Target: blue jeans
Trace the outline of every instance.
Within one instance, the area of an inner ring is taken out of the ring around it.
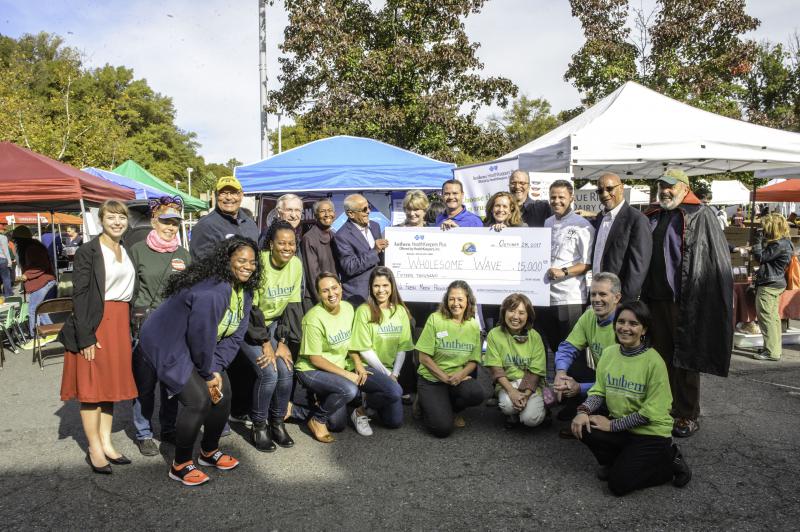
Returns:
[[[329,372],[319,370],[297,371],[298,379],[303,386],[317,396],[318,402],[310,408],[309,415],[320,423],[327,424],[329,430],[337,432],[345,428],[347,420],[347,404],[357,397],[360,389],[348,379]]]
[[[403,424],[402,388],[393,378],[367,365],[366,369],[373,373],[359,389],[366,394],[365,407],[376,410],[381,423],[388,428],[398,428]]]
[[[41,288],[29,294],[28,295],[29,319],[29,327],[31,336],[35,335],[36,319],[36,309],[43,301],[57,297],[57,286],[55,280],[49,282]],[[39,324],[52,324],[52,322],[48,315],[42,315],[39,320]]]
[[[136,429],[136,440],[153,439],[153,433],[151,422],[154,409],[155,395],[155,387],[157,380],[157,375],[154,368],[143,358],[139,350],[135,348],[132,359],[133,373],[139,396],[133,400],[133,422]],[[168,399],[165,386],[160,385],[160,399],[159,420],[161,427],[161,434],[175,432],[175,428],[179,404],[177,396]]]
[[[4,258],[0,258],[0,288],[3,290],[0,290],[0,295],[7,296],[13,296],[13,291],[11,277],[11,271],[8,263]]]
[[[253,388],[253,400],[250,417],[253,422],[263,423],[268,420],[273,421],[282,421],[286,414],[292,390],[293,378],[293,369],[289,368],[284,360],[276,359],[275,368],[270,364],[263,368],[259,367],[255,360],[262,355],[262,348],[243,342],[240,347],[241,351],[247,356],[256,374],[256,378]]]

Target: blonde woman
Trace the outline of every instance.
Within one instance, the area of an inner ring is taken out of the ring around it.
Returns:
[[[764,338],[764,348],[758,351],[753,358],[763,361],[777,361],[781,358],[782,340],[781,322],[778,307],[780,297],[786,288],[785,272],[790,262],[794,250],[789,238],[790,234],[787,220],[781,214],[771,213],[762,218],[762,235],[758,242],[751,249],[760,266],[755,276],[756,296],[756,307],[759,327]]]
[[[421,227],[425,226],[425,217],[430,204],[427,196],[422,190],[408,190],[405,196],[402,204],[405,215],[405,221],[399,226],[408,227]]]

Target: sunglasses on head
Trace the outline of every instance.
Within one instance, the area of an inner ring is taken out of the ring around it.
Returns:
[[[183,206],[183,202],[181,197],[177,195],[173,196],[163,196],[159,198],[149,199],[149,206],[151,211],[159,208],[163,206],[174,206],[177,210],[181,210]]]
[[[599,185],[596,189],[597,194],[601,194],[604,191],[609,194],[613,192],[615,188],[616,188],[621,185],[618,184],[616,185],[609,186],[603,187],[599,187]]]

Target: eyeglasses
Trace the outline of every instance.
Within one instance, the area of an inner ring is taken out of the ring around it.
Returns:
[[[370,208],[367,206],[362,209],[358,210],[350,209],[349,212],[357,213],[355,212],[357,212],[366,214],[370,212]]]
[[[616,188],[621,185],[621,183],[619,184],[610,186],[602,187],[598,187],[596,188],[596,192],[598,195],[605,191],[606,193],[611,194],[614,190]]]
[[[230,196],[231,197],[236,197],[241,196],[242,192],[238,190],[225,190],[217,192],[218,197]]]

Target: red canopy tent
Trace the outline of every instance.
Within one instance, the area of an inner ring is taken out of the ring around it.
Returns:
[[[134,191],[116,185],[67,165],[8,142],[0,142],[0,207],[6,210],[44,212],[59,210],[82,211],[84,202],[98,204],[108,199],[129,200],[135,199]]]
[[[784,181],[762,187],[757,189],[755,195],[755,201],[760,202],[800,202],[800,180],[796,179],[787,179]]]

